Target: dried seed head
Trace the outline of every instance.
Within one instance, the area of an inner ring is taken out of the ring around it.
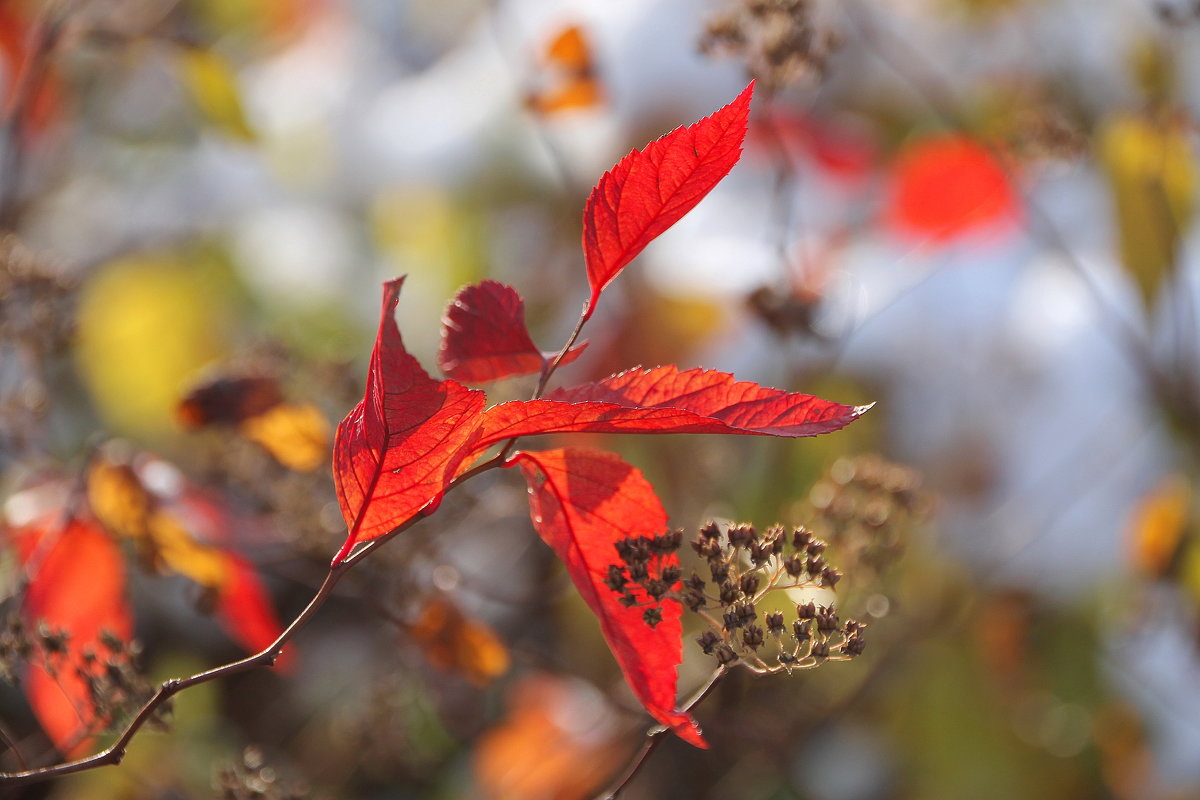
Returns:
[[[709,540],[711,541],[718,540],[720,536],[720,528],[716,522],[711,520],[699,529],[699,536],[703,539]]]
[[[660,609],[656,607],[646,608],[643,614],[643,619],[646,624],[653,629],[662,621],[662,613]]]
[[[811,639],[811,620],[798,620],[793,622],[792,631],[793,637],[799,642],[803,642]]]
[[[793,555],[784,561],[784,568],[791,577],[796,578],[803,574],[805,567],[805,561],[798,555]]]
[[[804,620],[813,619],[818,612],[814,601],[810,601],[807,603],[797,605],[797,615],[799,619]]]
[[[806,549],[813,538],[812,532],[801,526],[794,529],[792,535],[792,546],[798,550]]]
[[[757,537],[757,531],[753,526],[746,524],[737,524],[730,526],[727,532],[727,538],[730,545],[735,548],[745,546],[754,541]]]
[[[714,650],[721,642],[721,638],[713,630],[705,630],[703,634],[696,639],[697,643],[700,647],[705,655],[712,655]]]
[[[660,580],[669,588],[679,582],[682,573],[681,568],[677,565],[672,564],[662,568],[660,575]]]
[[[756,651],[764,642],[764,634],[762,628],[755,624],[751,624],[746,626],[743,632],[742,637],[743,644],[748,648]]]
[[[776,635],[783,633],[785,627],[784,616],[781,612],[776,612],[766,615],[765,620],[766,625],[769,632]]]
[[[753,596],[759,587],[760,581],[758,574],[754,572],[748,572],[743,574],[740,580],[740,588],[742,593],[747,596]]]
[[[819,661],[828,658],[830,651],[829,645],[823,641],[818,640],[813,642],[811,650],[811,656]]]

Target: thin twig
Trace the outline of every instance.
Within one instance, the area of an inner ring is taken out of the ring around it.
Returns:
[[[671,729],[660,725],[650,729],[647,733],[646,741],[624,771],[605,792],[598,796],[597,800],[615,800],[642,768],[650,756],[666,737]],[[728,673],[727,666],[722,666],[713,672],[706,684],[700,688],[682,708],[682,712],[689,712],[707,697]]]
[[[13,754],[22,770],[30,770],[29,765],[17,743],[4,726],[0,723],[0,742]]]

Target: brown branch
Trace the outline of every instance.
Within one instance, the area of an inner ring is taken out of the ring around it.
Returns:
[[[597,800],[615,800],[639,772],[652,754],[667,736],[669,729],[662,725],[649,729],[643,746],[632,759],[622,774],[614,781],[610,787],[597,797]],[[722,666],[713,672],[706,684],[683,706],[682,711],[689,712],[697,705],[709,696],[719,683],[728,673],[728,667]]]

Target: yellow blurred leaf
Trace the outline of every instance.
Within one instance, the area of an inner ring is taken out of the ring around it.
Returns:
[[[209,49],[185,47],[180,50],[180,61],[181,77],[197,106],[209,121],[229,136],[245,141],[252,141],[257,137],[246,120],[236,76],[229,62],[221,54]]]
[[[220,549],[197,542],[190,533],[172,514],[160,507],[157,500],[141,482],[132,466],[97,455],[89,469],[87,479],[88,502],[94,516],[111,533],[134,542],[145,561],[155,567],[186,576],[206,588],[219,589],[232,574],[228,555]]]
[[[1134,564],[1138,570],[1145,574],[1157,577],[1165,575],[1174,564],[1186,531],[1190,516],[1191,496],[1189,485],[1183,477],[1176,475],[1168,478],[1142,499],[1133,513],[1129,529],[1129,540]]]
[[[217,589],[224,585],[232,572],[228,555],[220,549],[198,543],[174,516],[159,509],[148,520],[147,532],[159,564],[170,571],[182,575],[207,588]]]
[[[484,685],[505,673],[509,666],[509,656],[503,644],[490,629],[481,623],[468,618],[454,605],[443,599],[435,597],[428,602],[407,632],[420,645],[425,656],[435,667],[460,671],[475,685]]]
[[[153,500],[137,478],[130,466],[112,462],[104,458],[98,457],[92,460],[87,477],[87,492],[89,505],[93,513],[103,526],[112,533],[123,538],[141,540],[147,536],[149,519],[152,512]]]
[[[242,422],[238,429],[243,436],[265,448],[272,456],[284,466],[297,471],[311,471],[328,462],[331,425],[317,408],[308,404],[283,404],[275,406]]]
[[[83,288],[78,315],[76,362],[98,411],[111,428],[143,437],[168,436],[175,432],[174,407],[190,378],[201,368],[220,355],[221,302],[202,266],[163,254],[149,254],[119,259],[101,267]]]
[[[1122,261],[1141,291],[1146,308],[1151,310],[1162,283],[1174,270],[1182,237],[1190,225],[1195,206],[1197,175],[1195,157],[1184,128],[1177,122],[1123,114],[1112,119],[1106,124],[1099,137],[1100,156],[1106,170],[1115,202]]]

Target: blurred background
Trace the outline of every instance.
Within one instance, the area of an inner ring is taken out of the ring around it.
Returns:
[[[761,383],[876,408],[845,431],[808,441],[705,437],[595,437],[646,472],[675,524],[691,531],[710,518],[807,525],[830,542],[828,560],[843,570],[838,611],[869,623],[862,657],[785,677],[734,676],[697,709],[712,750],[664,743],[622,797],[868,800],[923,798],[1192,798],[1200,793],[1200,531],[1196,492],[1200,430],[1200,239],[1195,229],[1200,78],[1200,8],[1184,0],[566,0],[0,0],[0,484],[5,530],[0,706],[3,769],[54,762],[54,749],[87,753],[154,682],[224,663],[266,645],[311,596],[345,534],[328,469],[331,429],[361,395],[384,279],[408,274],[397,318],[407,346],[434,374],[442,310],[460,285],[493,277],[522,293],[536,341],[554,350],[569,333],[588,294],[578,238],[587,190],[623,154],[730,101],[752,76],[758,82],[746,152],[727,180],[620,276],[585,332],[591,347],[556,379],[588,381],[637,364],[715,367]],[[290,647],[281,670],[251,672],[179,694],[162,732],[140,733],[123,764],[5,796],[66,798],[482,798],[566,800],[594,797],[624,768],[647,727],[587,609],[529,523],[523,485],[493,471],[466,485],[438,513],[364,562]],[[681,693],[700,687],[712,666],[686,634]],[[70,663],[101,617],[109,624],[82,672]],[[92,711],[55,707],[48,685],[70,686]],[[491,402],[529,395],[528,380],[488,387]]]

